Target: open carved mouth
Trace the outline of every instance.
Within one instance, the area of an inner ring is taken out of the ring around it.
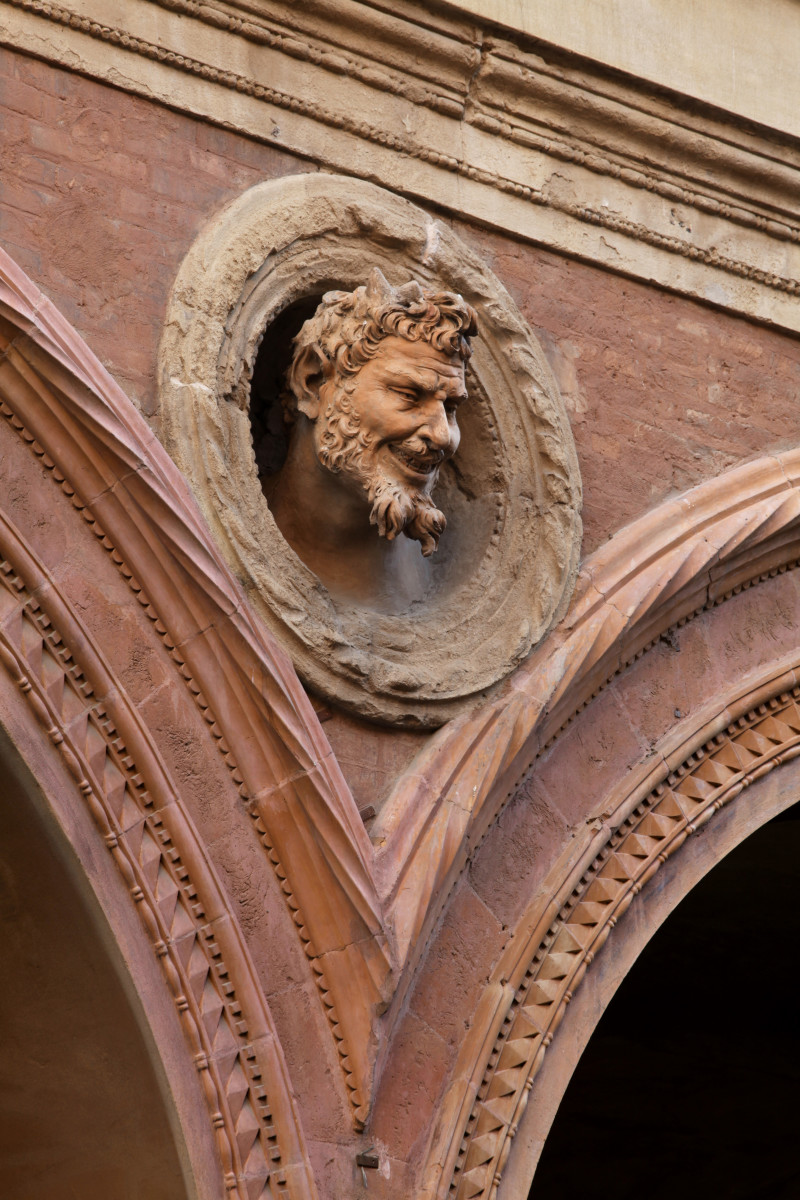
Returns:
[[[440,465],[445,457],[443,451],[433,450],[422,452],[415,452],[401,445],[389,445],[389,450],[405,469],[414,474],[427,479]]]

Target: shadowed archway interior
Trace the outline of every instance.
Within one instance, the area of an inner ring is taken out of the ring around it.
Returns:
[[[122,985],[90,911],[71,876],[59,846],[31,804],[0,735],[0,942],[4,950],[0,991],[0,1192],[5,1200],[67,1200],[184,1200],[188,1193],[149,1056]]]
[[[775,969],[777,955],[800,944],[800,909],[796,903],[800,869],[800,805],[795,805],[753,834],[721,861],[682,901],[645,948],[611,1002],[579,1062],[549,1134],[528,1200],[575,1200],[589,1196],[630,1200],[646,1195],[652,1200],[717,1196],[730,1200],[794,1200],[800,1193],[800,1167],[796,1147],[797,1094],[800,1089],[800,1018],[792,976]]]

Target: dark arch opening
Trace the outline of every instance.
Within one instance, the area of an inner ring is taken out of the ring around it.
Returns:
[[[793,972],[800,935],[800,804],[763,826],[728,855],[686,896],[647,945],[615,995],[587,1045],[560,1106],[531,1187],[530,1200],[633,1199],[795,1200],[800,1194],[800,1157],[797,1150],[797,1118],[800,1089],[800,1008]]]
[[[92,912],[70,873],[66,843],[51,830],[30,799],[35,785],[0,730],[0,943],[3,955],[0,989],[0,1195],[6,1200],[185,1200],[188,1191],[154,1070],[130,1004]]]

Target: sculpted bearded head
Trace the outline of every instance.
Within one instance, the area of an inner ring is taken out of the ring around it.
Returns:
[[[463,370],[471,354],[469,338],[477,333],[476,312],[458,295],[448,292],[428,292],[415,282],[393,289],[376,267],[366,285],[349,292],[329,292],[295,339],[293,359],[288,374],[284,407],[288,422],[309,421],[316,459],[352,495],[364,500],[370,523],[390,542],[401,533],[419,542],[424,557],[434,553],[446,523],[431,497],[441,464],[454,454],[460,441],[456,408],[467,397]]]

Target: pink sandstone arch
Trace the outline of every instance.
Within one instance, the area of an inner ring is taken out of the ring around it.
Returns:
[[[497,1194],[499,1200],[527,1200],[535,1170],[543,1146],[572,1073],[609,1001],[655,932],[692,888],[719,862],[766,822],[800,800],[800,764],[795,760],[753,781],[738,801],[733,797],[717,816],[661,867],[652,887],[644,887],[628,922],[623,922],[611,932],[603,954],[575,992],[560,1027],[558,1044],[546,1055],[527,1106],[515,1134]],[[759,971],[744,964],[753,947],[742,944],[743,973],[757,989],[775,987],[768,971],[759,979]],[[691,1004],[692,979],[675,980],[675,1005]],[[738,1006],[744,997],[734,996],[731,1003]]]
[[[591,961],[617,920],[660,869],[680,875],[696,828],[768,791],[757,779],[794,755],[800,732],[796,671],[800,656],[798,452],[751,462],[664,505],[621,532],[585,562],[568,616],[496,697],[435,735],[400,780],[369,838],[321,726],[289,663],[249,613],[240,590],[223,565],[180,476],[145,423],[82,342],[8,258],[0,254],[0,661],[12,688],[4,719],[37,778],[45,768],[72,782],[44,787],[94,824],[79,857],[107,856],[125,898],[124,936],[150,942],[167,1006],[184,1030],[181,1051],[151,1029],[183,1121],[205,1124],[186,1139],[199,1191],[250,1198],[360,1195],[354,1153],[374,1143],[382,1165],[368,1180],[373,1198],[518,1195],[528,1160],[513,1145],[537,1140],[558,1100],[558,1086],[538,1105],[539,1067],[563,1080],[581,1044],[563,1016],[571,996],[593,995]],[[623,920],[613,933],[620,964],[629,962],[638,944]],[[767,797],[752,820],[768,819]],[[201,1109],[179,1097],[201,1093]]]
[[[113,858],[127,893],[129,910],[118,919],[141,926],[161,965],[163,991],[154,997],[152,1035],[163,1063],[173,1062],[177,1093],[183,1092],[182,1123],[199,1148],[195,1184],[201,1197],[224,1193],[246,1200],[317,1195],[294,1096],[272,1015],[224,876],[225,855],[209,849],[208,827],[212,794],[222,805],[237,797],[242,778],[195,680],[214,686],[207,672],[221,669],[226,652],[216,639],[241,621],[224,576],[203,546],[179,476],[128,402],[59,315],[4,255],[0,263],[0,431],[4,465],[0,511],[0,662],[20,698],[7,709],[7,726],[43,791],[62,797],[63,822],[93,818],[96,839],[75,852],[89,864],[99,855]],[[177,1011],[183,1032],[183,1059],[172,1042],[159,1044],[165,998]],[[186,1099],[186,1066],[201,1080],[202,1111]],[[268,781],[274,791],[284,743],[276,739]],[[39,724],[44,751],[29,739],[23,710]],[[273,694],[269,700],[277,727],[288,702]],[[281,661],[260,687],[282,689]],[[47,771],[60,770],[62,784],[48,788]],[[209,1173],[208,1140],[214,1145],[216,1168]],[[306,734],[302,726],[284,762]],[[217,699],[234,702],[217,683]],[[192,573],[199,582],[193,591],[185,586]]]
[[[423,1196],[526,1197],[534,1162],[577,1058],[612,991],[671,907],[741,838],[797,799],[795,768],[775,771],[800,753],[800,577],[790,569],[796,549],[783,526],[784,564],[771,566],[744,589],[738,581],[729,596],[674,624],[664,637],[613,678],[538,756],[537,766],[492,826],[453,889],[450,905],[415,978],[395,1043],[399,1051],[414,1023],[430,1025],[451,1048],[446,1086],[436,1098],[436,1129],[427,1152],[429,1168]],[[458,926],[471,924],[469,978],[465,983],[452,957]],[[666,868],[669,864],[669,900],[637,909],[651,879]],[[376,1128],[391,1126],[392,1115],[378,1104]],[[454,1035],[469,1011],[472,1025],[466,1037]],[[613,928],[613,951],[608,966],[603,946]],[[449,1011],[436,1029],[434,1003]],[[584,1023],[570,1015],[578,997]],[[399,1073],[404,1067],[389,1058],[386,1070]],[[715,829],[718,812],[732,815]],[[436,1068],[444,1075],[442,1050]],[[630,905],[637,915],[623,918]]]
[[[0,670],[0,769],[2,773],[2,904],[0,911],[7,985],[2,998],[2,1056],[3,1119],[0,1123],[0,1160],[5,1196],[61,1196],[78,1188],[87,1199],[123,1191],[197,1200],[218,1195],[219,1166],[211,1123],[198,1123],[193,1115],[205,1106],[199,1077],[190,1055],[182,1053],[180,1017],[162,980],[160,967],[122,879],[64,760],[11,675]]]
[[[753,830],[798,799],[796,757],[800,752],[800,696],[794,664],[800,657],[799,646],[765,671],[754,671],[723,706],[705,707],[704,722],[666,752],[632,765],[603,797],[595,794],[573,841],[509,924],[503,952],[491,968],[489,985],[477,1005],[488,1017],[478,1069],[464,1087],[470,1052],[463,1053],[455,1070],[466,1128],[458,1148],[449,1194],[526,1197],[532,1171],[572,1069],[613,991],[662,920],[703,874]],[[555,800],[553,774],[546,774],[537,790],[557,812],[565,809],[564,795]],[[472,884],[485,899],[491,867],[478,856]],[[505,829],[506,854],[512,827],[519,837],[524,817],[518,809]],[[570,768],[567,754],[549,759],[550,773]],[[440,1196],[448,1194],[439,1174]],[[616,695],[630,701],[622,685]]]

